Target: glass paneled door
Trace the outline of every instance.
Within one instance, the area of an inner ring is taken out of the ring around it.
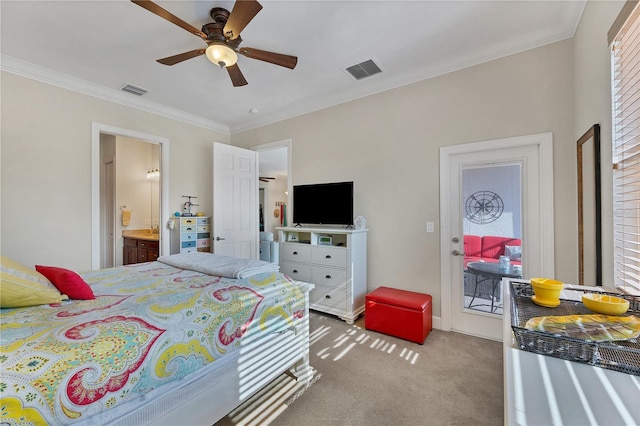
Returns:
[[[554,247],[553,242],[553,199],[552,136],[549,132],[531,135],[449,146],[440,148],[441,184],[440,188],[441,256],[442,329],[498,340],[503,340],[502,314],[503,296],[501,277],[522,275],[524,279],[531,276],[553,276]],[[500,256],[508,256],[508,264],[500,265]]]
[[[463,166],[462,171],[461,212],[464,250],[462,266],[462,292],[458,300],[462,304],[461,308],[498,316],[503,314],[502,277],[522,277],[522,240],[521,163],[505,163],[501,164]]]

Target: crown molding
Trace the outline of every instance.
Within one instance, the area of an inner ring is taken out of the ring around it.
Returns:
[[[144,99],[134,97],[119,90],[106,87],[93,83],[9,56],[2,54],[0,58],[0,70],[34,80],[118,104],[202,128],[221,133],[225,135],[230,135],[229,126],[203,117],[172,108]]]
[[[451,61],[425,67],[400,76],[383,80],[375,80],[375,76],[358,90],[328,93],[323,95],[319,95],[303,103],[298,103],[289,107],[249,120],[230,124],[230,130],[232,135],[269,125],[354,101],[367,97],[376,95],[469,68],[556,43],[572,38],[575,32],[575,28],[568,32],[532,42],[515,48],[508,48],[500,51],[474,52],[473,56],[457,58]]]

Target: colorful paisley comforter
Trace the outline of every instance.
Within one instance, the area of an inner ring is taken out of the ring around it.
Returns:
[[[240,280],[207,275],[193,271],[175,268],[159,262],[152,262],[95,271],[81,274],[96,295],[95,300],[69,300],[59,304],[0,310],[0,424],[71,424],[85,420],[91,416],[140,398],[158,387],[183,379],[241,346],[243,337],[263,329],[271,332],[291,328],[304,314],[304,296],[298,287],[280,273],[267,273]]]

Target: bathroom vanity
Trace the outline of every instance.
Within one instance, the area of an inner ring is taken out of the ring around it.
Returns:
[[[123,240],[123,265],[155,261],[159,256],[159,234],[148,229],[141,230],[130,230],[122,232]]]

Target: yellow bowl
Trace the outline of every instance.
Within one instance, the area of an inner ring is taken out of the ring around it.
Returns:
[[[535,295],[530,299],[537,304],[546,307],[557,307],[560,303],[559,297],[564,286],[564,282],[546,278],[533,278],[530,280]]]
[[[620,315],[625,313],[629,307],[629,301],[621,298],[609,295],[605,295],[594,293],[587,293],[582,295],[582,299],[583,303],[587,308],[596,313],[608,315]]]

